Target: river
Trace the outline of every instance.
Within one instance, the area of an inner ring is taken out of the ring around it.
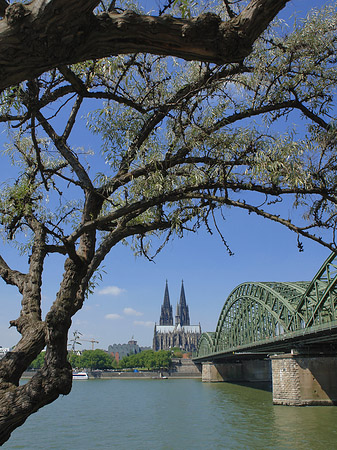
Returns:
[[[271,392],[227,383],[217,383],[207,384],[197,380],[158,380],[146,379],[122,380],[99,380],[75,381],[70,395],[60,398],[29,418],[24,425],[13,433],[11,439],[2,447],[6,449],[45,450],[49,449],[66,450],[112,449],[131,450],[225,449],[232,450],[246,449],[251,450],[335,450],[337,446],[337,407],[301,407],[273,406]]]

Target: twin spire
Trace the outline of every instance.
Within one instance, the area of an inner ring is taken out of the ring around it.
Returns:
[[[182,283],[179,303],[177,303],[175,319],[175,326],[179,326],[190,325],[189,310],[186,301],[183,280]],[[164,297],[164,301],[161,308],[160,325],[173,325],[173,320],[172,307],[170,303],[168,284],[167,279],[166,282]]]
[[[166,279],[166,284],[164,296],[164,301],[162,307],[161,305],[160,325],[173,325],[173,322],[172,307],[170,303],[169,293],[168,288],[168,283]]]

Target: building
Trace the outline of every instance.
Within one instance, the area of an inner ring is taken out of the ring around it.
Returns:
[[[166,280],[166,282],[163,305],[161,307],[161,313],[159,323],[159,325],[155,324],[153,343],[153,348],[155,351],[160,350],[166,350],[175,347],[177,347],[184,351],[191,352],[197,349],[199,339],[201,335],[201,325],[190,325],[189,309],[186,300],[183,281],[182,283],[179,303],[177,303],[175,318],[175,322],[173,325],[173,318],[172,307],[170,303],[168,284]]]
[[[124,357],[139,353],[142,351],[149,350],[152,348],[148,347],[140,347],[137,342],[137,341],[133,339],[133,336],[132,339],[126,344],[117,344],[109,345],[108,348],[108,353],[109,353],[113,356],[114,356],[117,362]]]
[[[2,359],[6,354],[7,353],[10,351],[10,348],[3,348],[1,345],[0,348],[0,359]]]

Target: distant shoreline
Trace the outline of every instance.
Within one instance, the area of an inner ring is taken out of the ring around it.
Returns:
[[[201,379],[201,364],[196,364],[190,359],[185,358],[179,359],[176,358],[172,360],[172,365],[169,370],[163,370],[162,372],[156,371],[138,371],[138,372],[118,370],[114,371],[108,370],[99,370],[87,371],[89,379],[160,379],[161,375],[170,379]],[[25,371],[22,378],[28,379],[33,377],[37,370]]]
[[[121,372],[99,371],[87,371],[90,380],[97,379],[160,379],[164,379],[160,377],[160,373],[156,372]],[[167,379],[201,379],[201,374],[191,373],[175,373],[163,372],[163,376],[167,377]],[[28,379],[32,378],[38,371],[25,371],[21,379]]]

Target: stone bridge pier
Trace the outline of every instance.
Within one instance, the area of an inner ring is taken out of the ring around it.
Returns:
[[[260,383],[270,383],[272,387],[273,403],[277,405],[303,406],[318,405],[337,405],[337,356],[327,356],[321,355],[317,356],[296,354],[296,351],[288,354],[275,355],[265,359],[221,362],[202,362],[202,382]]]
[[[266,359],[259,359],[253,360],[233,361],[223,362],[219,363],[207,362],[202,363],[202,381],[205,382],[224,382],[222,381],[237,383],[252,383],[256,382],[261,383],[271,383],[271,369],[270,360]]]
[[[273,403],[280,405],[305,406],[314,405],[337,405],[337,356],[312,356],[297,354],[293,352],[289,354],[277,355],[271,357],[272,369]]]

